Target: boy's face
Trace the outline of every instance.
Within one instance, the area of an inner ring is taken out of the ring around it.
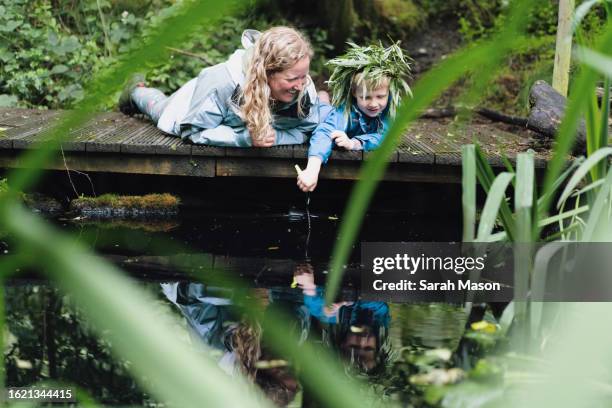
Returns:
[[[382,113],[387,106],[389,94],[389,85],[383,85],[375,89],[369,90],[364,94],[359,87],[353,91],[353,95],[356,101],[358,107],[363,113],[369,117],[375,117]]]

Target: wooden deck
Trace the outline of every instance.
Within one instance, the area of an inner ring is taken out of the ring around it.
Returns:
[[[61,144],[69,169],[87,172],[105,172],[203,177],[267,177],[296,178],[294,164],[306,165],[308,145],[282,146],[270,148],[228,148],[204,146],[185,143],[176,137],[165,134],[142,118],[131,118],[119,113],[101,113],[78,129],[73,129]],[[473,123],[466,129],[461,129],[449,122],[419,120],[407,131],[393,157],[383,180],[411,182],[459,182],[461,169],[461,145],[476,139],[481,143],[492,165],[502,167],[502,152],[528,150],[530,143],[528,137],[511,133],[492,123]],[[35,148],[46,130],[61,118],[61,111],[50,111],[0,108],[0,168],[20,168],[20,154],[26,149]],[[334,151],[329,162],[321,172],[321,178],[351,180],[357,178],[359,168],[369,153]],[[64,170],[65,166],[61,157],[45,165],[45,169]],[[546,156],[539,154],[536,159],[536,167],[543,168],[546,164]]]

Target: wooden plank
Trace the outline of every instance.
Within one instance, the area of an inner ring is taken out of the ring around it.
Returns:
[[[115,118],[114,126],[107,129],[96,137],[86,142],[86,151],[91,152],[121,152],[121,142],[130,136],[136,129],[140,129],[142,125],[142,122],[136,119],[120,114],[115,114],[114,118]]]
[[[182,155],[191,155],[192,149],[192,144],[183,142],[180,137],[165,134],[165,138],[161,139],[159,143],[155,147],[155,154]]]
[[[41,115],[37,120],[17,128],[6,130],[7,135],[12,141],[12,149],[23,149],[36,146],[47,134],[48,131],[61,119],[59,111],[49,111],[49,115]]]
[[[225,153],[226,157],[253,157],[262,158],[266,157],[275,158],[293,158],[293,145],[280,145],[282,146],[264,147],[252,147],[248,148],[232,147],[227,147]]]
[[[86,145],[86,141],[96,136],[98,132],[102,131],[105,127],[109,126],[109,120],[110,113],[104,113],[97,115],[81,125],[81,126],[71,130],[66,137],[64,137],[61,143],[61,146],[64,151],[85,151]],[[21,148],[31,148],[36,147],[36,143],[41,142],[46,135],[42,132],[41,133],[34,135],[15,143],[15,146]]]
[[[293,158],[296,159],[307,159],[308,157],[308,153],[309,145],[307,142],[306,144],[296,145],[294,145],[293,150]]]
[[[138,154],[155,154],[156,146],[163,139],[167,137],[162,131],[149,124],[142,124],[141,128],[135,130],[133,134],[121,142],[121,153]]]
[[[390,163],[394,163],[399,161],[398,158],[399,158],[398,154],[398,150],[396,149],[389,157],[387,161]],[[374,153],[374,151],[370,151],[368,152],[364,151],[363,154],[363,161],[368,160]]]
[[[226,147],[209,146],[200,144],[192,144],[191,154],[194,156],[222,157],[226,154]]]
[[[435,158],[434,159],[435,164],[450,165],[461,166],[461,146],[450,139],[450,132],[447,132],[444,136],[436,132],[432,132],[429,136],[435,143],[431,146],[434,151]]]
[[[97,139],[101,134],[105,134],[116,127],[116,113],[107,112],[97,115],[92,118],[81,127],[77,129],[72,130],[66,139],[62,143],[62,148],[66,151],[85,151],[88,141]]]
[[[355,160],[359,161],[363,161],[363,151],[359,150],[360,151],[349,151],[342,149],[333,149],[330,157],[330,161],[332,160],[355,161]]]
[[[363,160],[364,156],[362,151],[349,151],[337,149],[333,149],[329,159],[329,161],[337,160],[346,161],[350,161]],[[309,146],[308,144],[304,144],[300,145],[294,145],[293,150],[293,158],[300,159],[307,159]]]
[[[227,177],[233,177],[237,176],[244,177],[273,177],[290,178],[295,177],[295,170],[291,161],[287,160],[247,158],[238,158],[227,157],[216,159],[216,176]]]
[[[215,173],[214,159],[199,157],[194,159],[187,156],[177,156],[163,155],[149,156],[138,154],[123,154],[70,152],[65,154],[67,165],[69,169],[87,172],[96,172],[165,175],[201,177],[214,177]],[[0,150],[0,167],[7,168],[18,168],[23,167],[22,158],[13,151]],[[52,170],[65,170],[66,168],[61,157],[56,156],[53,160],[45,164],[42,168]]]
[[[33,109],[11,108],[3,108],[0,112],[0,126],[19,127],[24,126],[34,121],[38,121],[41,116],[47,116],[51,112],[59,112],[55,111]]]
[[[216,175],[222,177],[258,177],[281,178],[295,178],[294,161],[282,160],[248,159],[229,158],[217,158]],[[382,180],[395,181],[418,182],[451,183],[460,182],[461,176],[459,167],[451,166],[441,166],[440,170],[427,164],[390,163]],[[359,169],[362,163],[358,161],[338,161],[322,167],[320,178],[325,179],[348,180],[356,180],[359,174]]]
[[[433,164],[435,159],[434,150],[425,143],[421,141],[421,135],[419,132],[409,131],[403,137],[398,147],[398,162],[415,163],[426,163]]]

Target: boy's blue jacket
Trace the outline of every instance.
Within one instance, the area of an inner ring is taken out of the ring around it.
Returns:
[[[390,320],[389,307],[387,303],[379,301],[365,301],[359,300],[351,305],[341,306],[344,308],[349,308],[354,310],[361,309],[366,309],[372,311],[372,320],[371,324],[376,324],[382,327],[388,327]],[[323,323],[334,324],[338,324],[338,315],[327,316],[324,311],[325,301],[323,295],[323,289],[317,286],[316,293],[314,296],[304,295],[304,303],[308,309],[310,315],[314,317]]]
[[[325,164],[331,154],[334,143],[331,137],[331,133],[335,130],[341,130],[345,132],[349,138],[355,138],[361,141],[364,151],[370,151],[375,149],[381,144],[388,127],[388,107],[378,116],[374,118],[369,117],[363,113],[354,104],[348,116],[344,112],[345,107],[332,108],[326,119],[316,127],[311,138],[308,156],[318,156]],[[325,110],[324,105],[322,105],[321,112]],[[321,117],[325,117],[322,112]]]

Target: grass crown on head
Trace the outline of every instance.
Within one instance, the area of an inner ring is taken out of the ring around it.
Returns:
[[[405,79],[410,73],[410,59],[400,47],[399,41],[386,48],[380,43],[367,46],[359,46],[349,41],[349,49],[344,55],[330,60],[327,64],[334,67],[333,73],[327,82],[333,95],[332,104],[336,107],[346,106],[345,115],[349,112],[353,104],[353,81],[358,80],[360,86],[366,86],[375,88],[388,83],[390,96],[388,110],[391,117],[395,116],[397,108],[404,94],[412,95],[411,90]]]

